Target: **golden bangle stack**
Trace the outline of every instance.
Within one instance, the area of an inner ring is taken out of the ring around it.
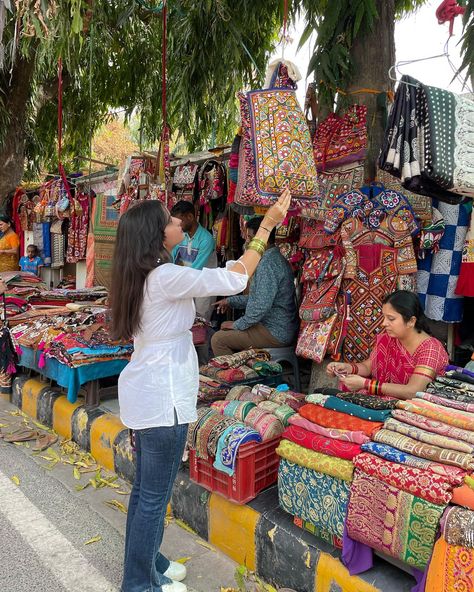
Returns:
[[[253,238],[249,243],[247,248],[251,250],[253,250],[260,254],[262,257],[266,249],[266,243],[260,239],[256,238]]]

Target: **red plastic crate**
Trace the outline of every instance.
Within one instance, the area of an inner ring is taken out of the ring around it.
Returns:
[[[259,492],[276,482],[278,474],[279,458],[275,451],[280,441],[280,436],[262,443],[250,442],[242,445],[239,450],[235,467],[235,471],[232,477],[214,468],[212,459],[206,460],[198,458],[194,449],[189,449],[189,455],[190,479],[210,491],[215,492],[238,504],[243,504],[255,498]]]

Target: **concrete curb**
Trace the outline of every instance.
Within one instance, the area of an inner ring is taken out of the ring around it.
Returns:
[[[414,584],[414,579],[391,565],[376,558],[374,568],[360,576],[351,576],[341,562],[339,551],[293,524],[292,517],[279,508],[277,486],[270,487],[247,505],[237,505],[216,494],[209,492],[189,479],[189,472],[183,468],[179,472],[174,489],[171,503],[174,515],[190,526],[201,537],[272,585],[292,589],[296,592],[386,592],[408,592]],[[105,468],[115,472],[131,482],[134,476],[134,456],[129,442],[128,431],[116,416],[100,408],[87,410],[80,399],[72,405],[62,392],[37,379],[18,376],[13,382],[11,402],[31,417],[52,428],[64,438],[71,438],[92,455]]]

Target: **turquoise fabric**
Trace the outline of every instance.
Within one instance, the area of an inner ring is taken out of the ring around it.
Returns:
[[[328,396],[323,406],[328,409],[338,411],[366,420],[377,422],[383,422],[391,416],[391,410],[379,410],[369,409],[353,403],[348,402],[333,396]]]
[[[288,513],[308,521],[317,527],[341,538],[343,537],[344,524],[350,491],[350,483],[293,463],[285,459],[281,459],[278,474],[278,489],[280,506]]]
[[[225,429],[222,433],[218,441],[215,459],[213,465],[216,469],[225,473],[230,476],[233,476],[239,450],[241,445],[250,441],[261,442],[261,437],[259,433],[251,428],[242,424],[236,424]]]

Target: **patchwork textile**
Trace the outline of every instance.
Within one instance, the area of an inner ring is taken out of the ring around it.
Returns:
[[[354,467],[353,463],[347,460],[310,450],[286,439],[282,439],[276,451],[280,457],[304,467],[347,481],[352,481]]]
[[[361,451],[360,445],[324,437],[299,427],[292,425],[283,432],[283,438],[291,441],[305,448],[340,458],[351,460]]]
[[[439,434],[430,432],[423,429],[400,421],[393,418],[385,422],[384,427],[385,428],[410,437],[421,442],[437,446],[470,454],[474,453],[474,447],[469,443]]]
[[[344,413],[323,408],[314,404],[306,404],[299,410],[299,414],[310,421],[323,427],[340,429],[352,431],[360,431],[370,437],[379,429],[384,425],[380,422],[373,422],[350,416]]]
[[[355,467],[363,472],[376,478],[391,486],[436,504],[442,504],[449,503],[452,497],[451,490],[452,486],[448,480],[443,476],[437,475],[431,471],[408,466],[386,460],[374,455],[366,453],[361,453],[353,461]]]
[[[91,219],[91,225],[89,231],[86,256],[87,274],[86,287],[91,287],[95,285],[110,286],[111,280],[112,262],[119,219],[119,212],[115,209],[114,204],[117,198],[115,193],[113,194],[98,194],[93,200]]]
[[[443,518],[442,535],[449,544],[463,546],[474,550],[474,511],[458,507],[448,507]]]
[[[333,428],[326,428],[312,422],[298,414],[296,414],[289,418],[289,423],[320,435],[324,437],[360,444],[370,441],[369,437],[361,431],[352,431]]]
[[[313,139],[314,159],[318,168],[321,171],[365,159],[367,148],[367,107],[363,105],[352,105],[341,117],[331,112],[318,126]]]
[[[300,356],[306,359],[310,359],[318,363],[322,362],[326,354],[333,331],[337,321],[338,314],[337,313],[320,322],[308,322],[302,321],[301,323],[295,352],[297,356]]]
[[[304,218],[302,222],[300,233],[299,246],[306,249],[325,249],[333,247],[340,243],[340,231],[336,231],[329,235],[324,229],[324,222],[317,220]]]
[[[393,190],[403,194],[412,208],[417,219],[427,222],[432,220],[432,211],[431,198],[427,196],[413,193],[404,188],[401,184],[400,180],[383,170],[378,169],[376,173],[376,182],[383,184],[385,188]]]
[[[402,491],[356,469],[351,487],[351,494],[347,512],[346,527],[350,537],[390,556],[401,560],[417,568],[424,569],[430,558],[440,518],[444,510],[445,505],[436,505],[423,499]]]
[[[324,474],[291,462],[285,459],[281,459],[278,474],[278,487],[279,501],[281,508],[293,516],[297,516],[332,534],[342,538],[350,488],[350,482]]]
[[[375,442],[369,442],[362,445],[363,452],[369,452],[387,460],[401,464],[425,470],[428,470],[448,480],[453,485],[458,485],[463,482],[465,471],[459,468],[434,462],[403,452],[392,446]]]
[[[307,202],[316,198],[318,191],[316,167],[313,159],[310,134],[304,115],[299,105],[293,90],[272,88],[268,89],[251,91],[245,94],[239,93],[243,134],[239,156],[239,175],[236,193],[236,202],[242,205],[269,206],[278,198],[284,188],[288,187],[295,201]]]
[[[448,544],[444,538],[440,537],[435,544],[427,575],[425,590],[431,592],[466,592],[474,590],[474,550],[465,547],[452,545]]]
[[[459,415],[460,412],[456,412],[447,408],[432,404],[427,401],[424,401],[420,399],[414,399],[410,401],[399,401],[398,408],[440,421],[449,425],[460,428],[465,430],[474,431],[474,416],[468,414],[464,417]]]
[[[433,445],[426,444],[387,429],[382,429],[374,435],[374,441],[394,447],[404,452],[418,456],[425,459],[450,465],[469,470],[474,470],[474,458],[471,454],[467,454],[451,450],[447,450]]]
[[[340,195],[363,185],[364,179],[364,165],[357,162],[330,170],[320,171],[318,175],[319,187],[319,194],[317,199],[313,204],[301,207],[300,214],[302,217],[313,218],[324,222],[325,216],[336,200]]]
[[[421,303],[427,317],[433,320],[452,323],[461,321],[463,312],[463,301],[461,296],[455,294],[461,265],[463,250],[469,223],[469,214],[465,206],[445,204],[434,200],[433,204],[440,212],[444,218],[446,224],[444,234],[439,243],[440,249],[435,253],[429,253],[418,263],[417,288]]]

